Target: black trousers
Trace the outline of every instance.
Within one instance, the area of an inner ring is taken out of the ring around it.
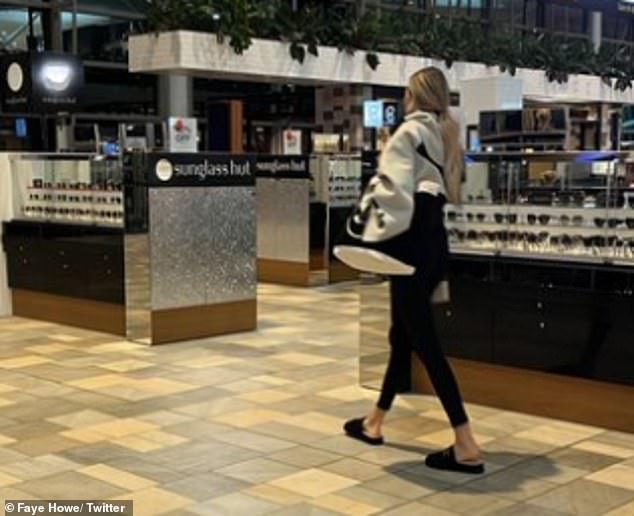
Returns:
[[[398,276],[390,278],[391,312],[391,327],[389,335],[391,354],[377,406],[386,412],[390,409],[397,393],[403,391],[403,387],[409,385],[412,351],[417,354],[425,366],[430,379],[453,427],[460,426],[468,421],[456,379],[440,345],[435,326],[431,301],[432,292],[446,276],[449,256],[447,237],[444,226],[442,209],[444,202],[442,198],[429,195],[417,195],[417,203],[412,228],[416,236],[414,241],[419,243],[414,251],[413,260],[416,264],[416,273],[412,276]]]

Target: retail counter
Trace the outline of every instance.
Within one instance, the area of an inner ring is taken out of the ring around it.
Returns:
[[[8,285],[12,288],[13,314],[112,333],[143,343],[158,344],[254,329],[257,324],[256,291],[256,243],[255,182],[251,157],[210,154],[134,154],[126,155],[123,161],[104,162],[58,155],[20,161],[14,199],[16,217],[4,225],[3,246],[7,256]]]

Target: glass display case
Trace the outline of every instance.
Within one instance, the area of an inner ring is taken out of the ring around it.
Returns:
[[[473,254],[498,254],[508,256],[574,261],[634,264],[634,182],[627,174],[626,153],[608,152],[543,152],[525,153],[503,152],[471,154],[467,156],[466,182],[463,191],[463,204],[446,206],[446,223],[453,253]]]
[[[124,221],[123,182],[121,160],[101,157],[94,159],[83,156],[79,159],[67,158],[62,155],[52,157],[24,155],[16,164],[14,194],[16,219],[33,221],[91,225],[123,228]]]

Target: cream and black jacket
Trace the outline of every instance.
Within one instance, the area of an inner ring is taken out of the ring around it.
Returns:
[[[363,240],[370,242],[384,241],[406,231],[410,226],[414,211],[414,195],[418,192],[425,191],[436,195],[443,194],[446,198],[446,189],[443,177],[444,149],[439,123],[435,114],[421,111],[417,111],[408,115],[405,120],[388,142],[381,155],[377,173],[370,183],[370,190],[368,194],[381,209],[381,218],[371,218],[365,226]]]

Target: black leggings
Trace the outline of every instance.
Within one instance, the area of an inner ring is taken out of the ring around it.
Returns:
[[[454,428],[469,422],[455,377],[441,347],[435,328],[431,300],[431,295],[444,276],[448,257],[446,235],[444,228],[438,214],[437,202],[426,201],[422,207],[425,224],[420,230],[424,243],[421,247],[424,257],[420,258],[415,276],[392,277],[390,281],[391,307],[391,327],[389,337],[391,352],[389,363],[384,379],[382,390],[377,406],[386,412],[390,409],[397,393],[402,391],[404,386],[409,384],[412,350],[416,353],[424,364],[434,388]]]

